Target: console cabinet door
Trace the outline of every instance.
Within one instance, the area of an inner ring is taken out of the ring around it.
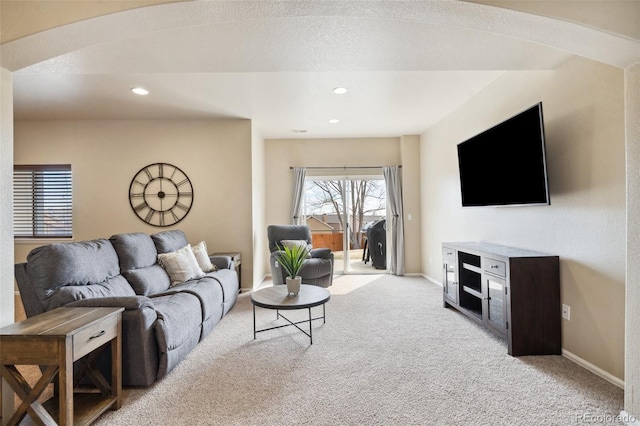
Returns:
[[[444,297],[449,301],[455,304],[458,304],[458,288],[456,278],[455,276],[456,274],[455,266],[451,264],[445,263],[444,266]]]
[[[458,304],[458,283],[456,263],[456,252],[457,251],[445,248],[443,251],[443,290],[444,302],[449,303]]]
[[[484,292],[484,304],[483,308],[484,314],[484,320],[486,324],[495,330],[506,335],[507,327],[507,303],[506,284],[505,279],[488,274],[483,274]]]

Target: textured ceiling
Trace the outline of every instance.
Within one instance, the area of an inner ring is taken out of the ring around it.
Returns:
[[[640,0],[596,0],[586,1],[564,0],[465,0],[466,1],[522,11],[528,13],[560,19],[596,28],[633,39],[640,40]]]
[[[0,5],[0,43],[4,43],[56,27],[108,14],[141,7],[178,1],[192,1],[189,0],[56,0],[1,0]]]
[[[420,133],[503,73],[555,69],[575,54],[621,67],[640,61],[640,46],[636,40],[572,23],[506,9],[455,1],[405,1],[383,2],[361,1],[192,1],[139,8],[64,25],[3,44],[0,49],[1,66],[14,71],[14,112],[16,119],[146,119],[234,117],[252,119],[263,138],[301,137],[291,130],[307,130],[306,137],[395,136]],[[138,84],[152,91],[148,97],[134,97],[128,90]],[[338,97],[330,91],[335,86],[348,86],[349,92]],[[330,118],[340,118],[340,124],[328,124]]]

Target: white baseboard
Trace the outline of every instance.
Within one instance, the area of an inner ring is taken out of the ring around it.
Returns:
[[[427,274],[419,274],[427,280],[434,284],[438,285],[438,286],[442,287],[442,283],[438,280],[435,279],[431,277],[426,275]]]
[[[563,356],[584,368],[590,371],[596,375],[617,386],[622,389],[624,389],[624,381],[616,377],[602,369],[570,352],[562,348],[562,356]]]
[[[271,274],[266,274],[258,281],[257,286],[255,283],[252,289],[243,289],[243,291],[254,291],[259,289],[265,286],[265,282],[268,280],[271,280],[272,277]]]
[[[598,376],[615,385],[624,390],[624,381],[616,377],[602,369],[570,352],[562,348],[562,355],[568,359],[593,373]],[[439,286],[443,286],[441,282],[435,279],[424,274],[421,274],[425,279]],[[629,418],[633,418],[634,421],[638,421],[632,416],[628,416]],[[636,424],[640,426],[640,422],[636,423],[627,423],[630,424]]]

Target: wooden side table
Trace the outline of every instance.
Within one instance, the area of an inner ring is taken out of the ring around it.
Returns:
[[[9,420],[3,419],[4,424],[17,425],[28,415],[35,424],[85,425],[91,423],[108,408],[119,409],[122,403],[121,314],[124,308],[79,308],[58,308],[0,329],[0,373],[22,402]],[[94,365],[100,347],[110,342],[112,361],[110,383]],[[44,367],[44,372],[33,388],[27,382],[17,369],[16,365],[38,365]],[[89,377],[96,387],[96,391],[85,393],[74,393],[74,385],[84,376]],[[55,378],[59,378],[54,384],[54,397],[42,404],[38,401],[38,397]],[[74,361],[83,360],[78,363],[74,375]]]
[[[239,286],[239,293],[242,288],[241,273],[241,265],[242,261],[240,252],[216,252],[210,255],[213,256],[229,256],[232,260],[236,271],[238,276]]]

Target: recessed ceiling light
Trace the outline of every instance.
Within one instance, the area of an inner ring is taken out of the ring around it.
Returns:
[[[333,93],[338,94],[345,94],[347,91],[347,89],[343,87],[337,87],[333,89]]]
[[[338,119],[330,119],[328,122],[332,124],[336,124],[340,122],[340,120]]]
[[[148,95],[149,93],[149,91],[141,87],[133,87],[135,88],[131,88],[131,91],[136,94],[139,95]]]

